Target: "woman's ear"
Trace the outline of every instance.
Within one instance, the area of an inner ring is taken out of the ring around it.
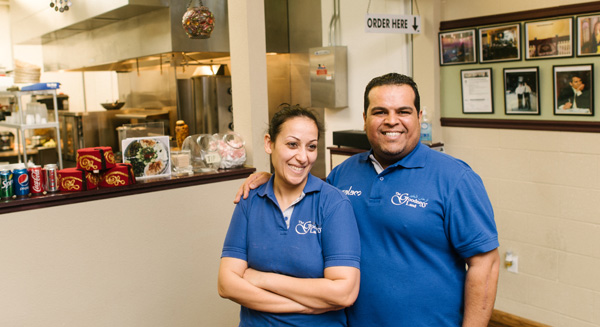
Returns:
[[[271,153],[272,155],[272,144],[271,139],[269,134],[265,134],[264,139],[264,148],[266,153],[270,155]]]

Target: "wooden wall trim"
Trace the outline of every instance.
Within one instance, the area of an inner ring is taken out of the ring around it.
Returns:
[[[551,326],[539,323],[517,316],[498,310],[494,309],[492,315],[491,319],[487,327],[549,327]]]
[[[567,5],[524,11],[502,14],[476,17],[464,19],[445,21],[440,22],[440,31],[462,28],[497,24],[509,22],[542,19],[553,17],[565,16],[592,13],[600,11],[600,1],[593,2]]]
[[[570,121],[540,120],[519,120],[497,119],[484,119],[462,118],[441,118],[441,126],[448,127],[488,128],[501,129],[537,130],[552,131],[582,132],[589,133],[600,133],[600,122]]]

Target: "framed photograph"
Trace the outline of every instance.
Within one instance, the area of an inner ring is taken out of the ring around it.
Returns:
[[[475,63],[477,62],[475,42],[475,29],[439,33],[440,59],[440,65],[469,64]]]
[[[596,56],[600,55],[600,15],[591,15],[587,16],[579,16],[576,23],[577,29],[577,56]]]
[[[513,24],[509,25],[481,28],[479,30],[479,59],[480,63],[506,61],[514,61],[521,60],[521,41],[520,24]]]
[[[526,68],[504,68],[504,92],[505,112],[507,115],[512,114],[518,114],[535,115],[540,114],[539,95],[539,71],[538,67],[530,67]]]
[[[554,94],[554,115],[586,115],[590,116],[594,115],[594,105],[593,64],[584,64],[582,65],[573,65],[553,66]]]
[[[573,57],[573,17],[567,18],[563,18],[551,20],[528,22],[525,23],[525,40],[526,44],[525,59],[541,59],[550,58]]]
[[[461,70],[461,83],[462,93],[463,113],[493,113],[492,82],[492,68],[485,68],[483,69]]]
[[[122,140],[123,158],[123,162],[132,164],[133,172],[136,179],[142,179],[155,177],[168,176],[171,174],[169,136],[155,136],[151,137],[127,138]]]

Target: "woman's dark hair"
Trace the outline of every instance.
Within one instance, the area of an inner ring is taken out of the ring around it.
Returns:
[[[369,94],[372,88],[379,86],[388,85],[397,85],[399,86],[406,85],[410,86],[413,90],[415,95],[414,105],[417,110],[417,114],[420,110],[420,97],[417,86],[413,79],[408,76],[396,73],[389,73],[384,75],[376,77],[371,80],[366,87],[364,95],[364,113],[367,114],[368,108],[370,104],[369,101]]]
[[[310,119],[314,122],[317,127],[319,140],[324,129],[322,125],[316,117],[314,113],[311,111],[298,105],[290,105],[286,103],[279,105],[281,109],[275,113],[270,122],[268,130],[268,134],[274,143],[276,139],[281,130],[281,127],[287,120],[298,117],[305,117]]]

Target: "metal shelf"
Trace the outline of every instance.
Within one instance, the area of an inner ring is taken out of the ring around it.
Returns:
[[[52,89],[48,90],[20,91],[14,91],[0,92],[0,97],[16,97],[19,110],[19,117],[21,122],[25,121],[23,111],[24,113],[25,108],[22,104],[21,96],[26,95],[36,95],[40,94],[53,96],[54,112],[54,122],[52,122],[41,124],[19,124],[0,122],[0,126],[9,128],[13,128],[17,130],[17,138],[16,136],[17,143],[16,150],[19,162],[27,163],[28,159],[27,158],[25,131],[28,130],[54,128],[56,133],[58,157],[59,163],[59,169],[63,169],[59,121],[58,117],[57,94],[56,89]],[[22,156],[23,161],[20,160]]]

